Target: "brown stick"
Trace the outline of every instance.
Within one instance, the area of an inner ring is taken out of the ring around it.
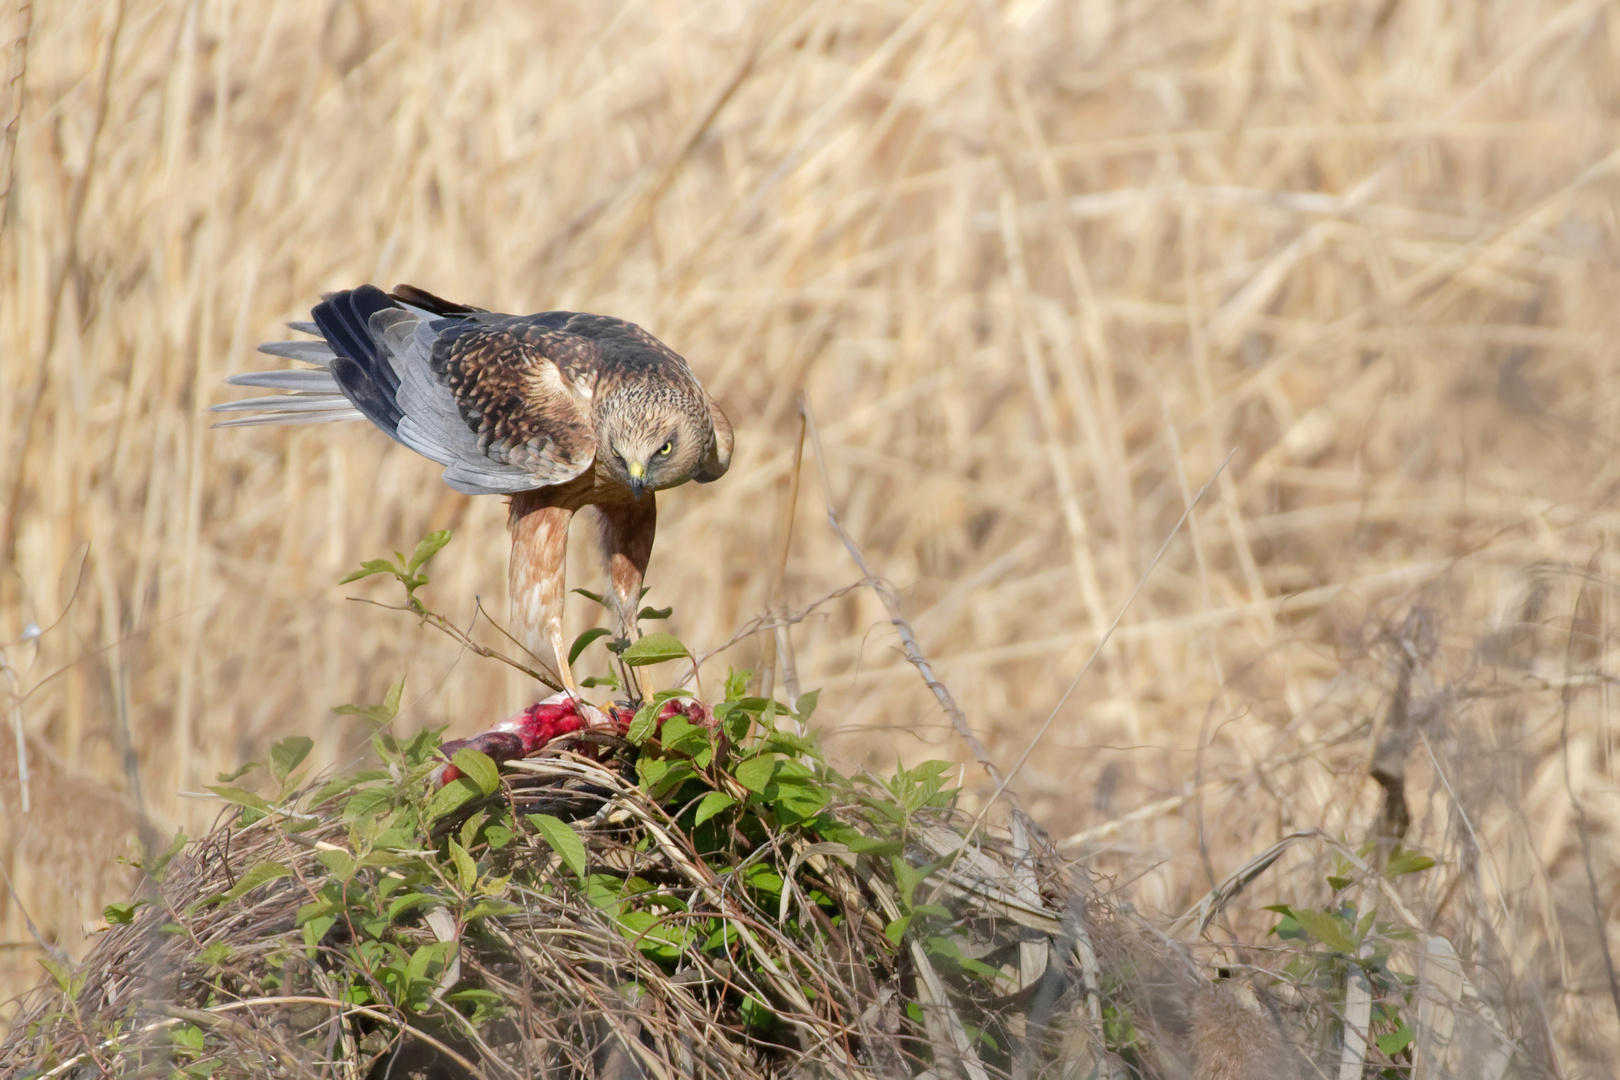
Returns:
[[[1001,791],[1005,791],[1007,782],[990,759],[984,746],[970,726],[965,715],[946,686],[938,679],[920,647],[909,623],[902,614],[898,598],[887,581],[876,576],[856,543],[841,523],[831,501],[830,486],[819,436],[808,399],[800,395],[799,411],[809,435],[821,479],[829,524],[861,571],[864,582],[878,595],[901,639],[907,660],[915,666],[951,721],[953,727],[973,753],[977,761]],[[1022,809],[1015,796],[1009,795],[1016,807]]]
[[[564,688],[556,676],[548,671],[543,673],[527,666],[502,653],[474,641],[467,632],[460,629],[439,613],[430,610],[413,597],[410,603],[405,605],[391,605],[359,597],[349,597],[346,599],[392,610],[409,612],[418,616],[425,622],[458,641],[468,650],[479,656],[503,662],[558,692],[562,692]],[[480,604],[479,612],[507,638],[522,646],[483,611]]]

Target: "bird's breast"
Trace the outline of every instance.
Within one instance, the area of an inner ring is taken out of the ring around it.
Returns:
[[[594,466],[574,479],[561,484],[539,489],[543,493],[545,505],[577,511],[587,506],[632,506],[636,501],[627,485],[615,475],[611,469],[598,461]]]

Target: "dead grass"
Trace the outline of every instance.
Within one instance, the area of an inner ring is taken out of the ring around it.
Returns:
[[[225,374],[261,364],[251,349],[331,287],[399,280],[500,309],[590,308],[639,320],[689,358],[737,424],[738,457],[724,483],[668,496],[650,594],[694,647],[718,646],[767,605],[801,387],[817,407],[833,490],[805,478],[782,598],[802,607],[857,576],[820,516],[824,494],[900,597],[922,646],[999,763],[1013,763],[1130,595],[1193,493],[1236,451],[1013,786],[1037,818],[1141,911],[1176,915],[1284,834],[1309,827],[1358,844],[1382,812],[1373,763],[1414,609],[1426,620],[1405,780],[1414,844],[1444,860],[1405,903],[1514,1009],[1514,1031],[1548,1069],[1612,1076],[1620,1029],[1598,941],[1620,894],[1612,689],[1620,226],[1615,213],[1620,14],[1609,2],[1075,3],[467,5],[294,2],[178,6],[64,1],[34,10],[0,267],[0,628],[26,728],[76,769],[126,793],[163,826],[206,820],[216,808],[181,798],[285,732],[309,732],[328,763],[359,753],[363,731],[327,720],[333,703],[372,699],[408,670],[406,726],[447,723],[464,735],[531,699],[528,686],[373,608],[345,602],[341,572],[436,527],[457,531],[428,593],[453,616],[470,619],[474,595],[503,611],[504,508],[444,489],[434,467],[363,428],[210,432],[202,415]],[[856,760],[965,754],[926,687],[907,673],[878,598],[855,590],[792,629],[799,680],[820,687],[830,746]],[[1260,903],[1320,901],[1328,848],[1299,842],[1226,910],[1212,937],[1260,943],[1271,918]],[[751,637],[712,663],[754,664],[762,644]],[[13,978],[32,979],[33,953],[13,948]]]

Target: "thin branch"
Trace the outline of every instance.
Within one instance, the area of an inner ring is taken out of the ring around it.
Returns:
[[[548,667],[544,673],[531,668],[502,653],[476,642],[464,631],[438,613],[428,609],[415,599],[404,605],[391,605],[360,597],[347,597],[350,601],[363,603],[389,610],[406,612],[416,615],[425,623],[434,627],[460,643],[468,650],[482,657],[497,660],[504,663],[559,692],[564,690],[559,678]],[[485,619],[496,625],[485,613]]]
[[[841,541],[863,575],[863,580],[878,595],[901,639],[907,660],[915,666],[949,718],[957,733],[969,747],[980,765],[998,786],[998,796],[1006,787],[1006,783],[947,687],[938,679],[920,647],[911,626],[902,613],[898,598],[889,583],[875,574],[855,541],[843,526],[832,503],[830,485],[819,434],[808,399],[801,394],[799,401],[799,411],[809,435],[823,489],[829,525]]]

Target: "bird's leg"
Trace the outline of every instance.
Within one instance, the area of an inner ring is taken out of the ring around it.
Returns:
[[[650,492],[633,504],[600,507],[604,550],[607,558],[611,592],[618,616],[621,636],[631,641],[637,634],[637,616],[642,584],[654,540],[656,521],[655,498]],[[636,667],[635,674],[642,700],[650,699],[652,692],[651,674],[643,667]]]
[[[552,656],[565,690],[576,699],[581,695],[570,668],[563,639],[562,620],[566,592],[565,569],[568,530],[574,510],[545,504],[543,491],[519,493],[512,498],[509,520],[513,543],[509,572],[509,588],[514,636],[536,657]]]

